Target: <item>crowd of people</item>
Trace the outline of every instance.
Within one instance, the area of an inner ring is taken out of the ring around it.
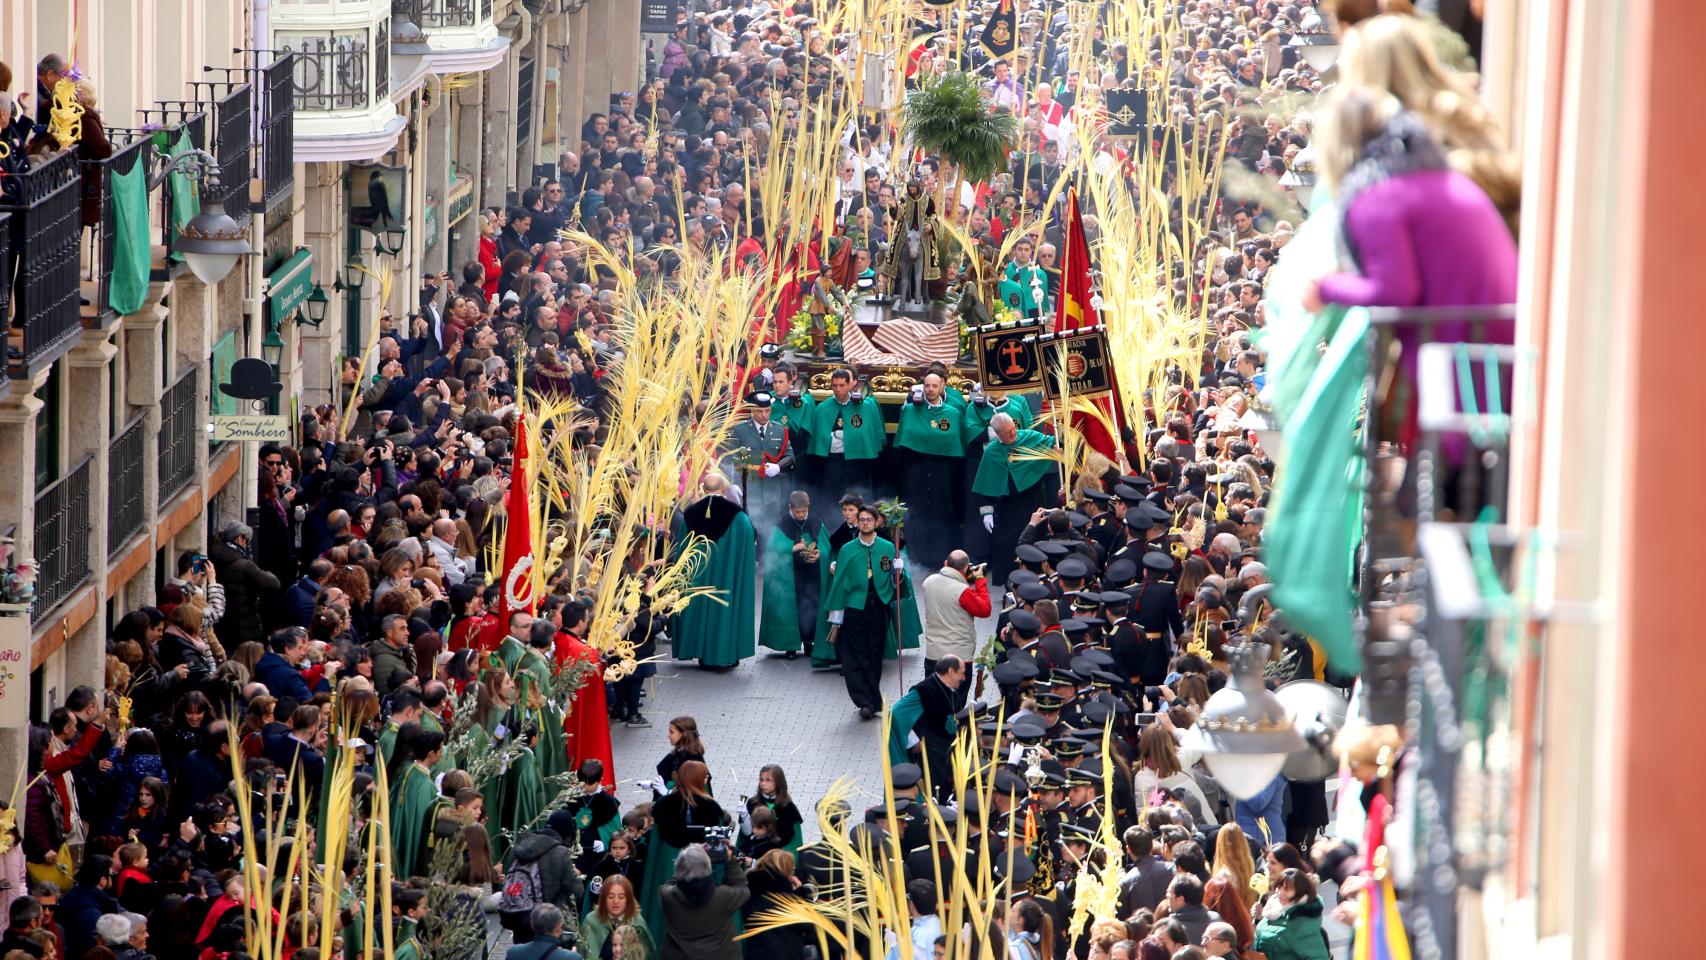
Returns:
[[[514,465],[518,403],[531,393],[573,397],[593,416],[572,442],[595,444],[608,416],[601,382],[623,358],[623,304],[613,273],[567,234],[578,229],[647,284],[667,283],[683,259],[719,246],[764,259],[765,208],[749,177],[771,131],[769,104],[809,111],[856,75],[850,37],[825,35],[803,2],[699,5],[656,53],[656,80],[590,117],[554,176],[479,214],[481,252],[454,277],[428,277],[406,317],[381,313],[373,368],[346,361],[340,400],[303,416],[295,443],[260,448],[258,525],[226,524],[209,550],[175,556],[155,603],[122,616],[111,635],[104,688],[77,687],[30,732],[27,785],[0,841],[0,960],[255,956],[244,919],[283,906],[284,957],[319,960],[321,907],[329,901],[346,958],[388,925],[398,957],[485,957],[487,915],[511,934],[510,958],[827,960],[844,952],[799,923],[735,939],[790,897],[832,896],[838,884],[830,845],[804,842],[814,802],[793,799],[780,765],[713,792],[706,742],[692,717],[670,719],[652,803],[619,804],[609,726],[643,726],[649,660],[663,655],[725,669],[763,647],[842,675],[853,709],[891,722],[889,804],[816,810],[827,829],[900,842],[911,923],[885,932],[889,957],[1325,959],[1323,882],[1347,899],[1368,882],[1367,849],[1333,838],[1326,784],[1278,777],[1251,798],[1223,791],[1184,735],[1228,678],[1231,650],[1249,639],[1268,644],[1267,681],[1320,680],[1348,687],[1317,643],[1268,623],[1262,542],[1275,466],[1240,420],[1269,376],[1259,341],[1270,310],[1266,289],[1302,210],[1276,183],[1307,148],[1337,208],[1345,261],[1306,284],[1305,306],[1498,304],[1513,299],[1514,248],[1494,133],[1462,78],[1441,64],[1440,36],[1399,2],[1339,4],[1345,42],[1336,92],[1301,110],[1297,97],[1322,87],[1289,38],[1319,25],[1315,3],[1194,0],[1177,8],[1176,46],[1140,50],[1067,31],[1065,13],[1026,12],[1013,58],[987,57],[975,43],[998,4],[930,15],[911,84],[953,68],[984,72],[989,101],[1024,118],[1010,166],[947,210],[979,242],[1043,219],[1041,244],[1017,243],[1003,269],[1016,310],[1047,315],[1057,294],[1061,215],[1045,199],[1118,144],[1068,137],[1074,111],[1099,111],[1102,93],[1166,75],[1171,122],[1219,144],[1247,177],[1239,199],[1220,197],[1174,293],[1207,319],[1201,362],[1144,402],[1151,429],[1127,431],[1117,458],[1091,459],[1065,483],[1049,452],[1061,438],[1040,398],[949,387],[945,368],[921,369],[892,434],[857,370],[837,370],[819,399],[781,349],[757,350],[722,468],[692,481],[674,530],[707,542],[700,578],[723,598],[631,622],[639,669],[605,683],[611,653],[588,646],[589,602],[559,582],[529,611],[506,606],[493,532]],[[877,115],[845,142],[837,217],[861,271],[882,257],[908,179],[936,193],[934,160],[914,169]],[[951,856],[930,820],[962,821],[995,870],[1004,902],[988,929],[944,930],[944,905],[977,868]],[[306,822],[309,837],[352,837],[342,875],[273,875],[257,890],[243,865],[274,831]],[[1367,730],[1339,744],[1368,809],[1382,810],[1406,752],[1385,730]],[[1121,840],[1118,911],[1070,930],[1077,878],[1108,866],[1104,826]],[[926,675],[895,703],[876,689],[883,658],[922,642]],[[390,918],[362,889],[362,850],[374,829],[390,841]],[[955,780],[952,750],[969,735],[989,774],[980,793]],[[944,248],[945,281],[969,277],[965,253]],[[816,278],[799,275],[789,295],[804,303]],[[904,519],[878,501],[883,493],[908,503]],[[885,451],[900,471],[872,470]]]

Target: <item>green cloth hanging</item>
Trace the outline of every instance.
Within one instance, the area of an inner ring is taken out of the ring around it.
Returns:
[[[181,172],[173,172],[169,178],[171,191],[170,216],[174,231],[180,231],[200,212],[199,187],[198,182]],[[172,160],[197,148],[187,126],[179,126],[177,135],[171,147],[170,154]],[[183,261],[183,254],[174,250],[168,258],[174,261]]]
[[[1371,333],[1366,309],[1346,310],[1298,403],[1283,419],[1286,439],[1284,462],[1277,475],[1264,547],[1275,603],[1291,626],[1321,643],[1334,667],[1352,673],[1362,666],[1352,630],[1356,604],[1353,577],[1356,549],[1361,540],[1365,470],[1361,415],[1368,365],[1365,338]]]
[[[146,165],[139,162],[134,164],[128,173],[112,175],[110,188],[114,221],[114,247],[108,294],[109,303],[115,312],[121,315],[136,313],[145,304],[150,274],[150,224]]]

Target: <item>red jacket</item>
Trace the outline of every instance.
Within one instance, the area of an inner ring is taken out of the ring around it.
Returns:
[[[983,618],[991,615],[992,609],[992,603],[988,591],[987,580],[979,578],[975,583],[967,587],[959,596],[958,602],[962,609],[975,618]]]
[[[496,238],[482,236],[479,241],[478,259],[485,271],[484,290],[488,301],[488,305],[496,301],[498,288],[501,277],[501,263],[497,255]]]
[[[59,797],[64,817],[63,829],[68,833],[72,830],[72,805],[69,784],[64,775],[87,759],[99,741],[103,729],[91,724],[86,726],[77,741],[69,748],[44,758],[43,765],[44,773]]]

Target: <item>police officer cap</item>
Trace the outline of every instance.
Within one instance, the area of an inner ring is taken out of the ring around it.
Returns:
[[[1116,674],[1105,670],[1092,671],[1091,678],[1092,684],[1099,687],[1113,688],[1124,684],[1125,680]]]
[[[1083,674],[1088,675],[1096,670],[1112,671],[1116,664],[1116,660],[1112,653],[1101,649],[1092,648],[1085,650],[1081,657],[1091,663],[1087,669],[1077,671]]]
[[[1062,622],[1061,626],[1068,636],[1078,638],[1088,633],[1091,625],[1089,621],[1078,617],[1072,617]]]
[[[1127,511],[1125,518],[1126,527],[1131,530],[1141,532],[1148,531],[1156,525],[1149,512],[1139,507],[1134,507]]]
[[[1111,705],[1104,701],[1096,700],[1085,704],[1080,708],[1080,712],[1086,721],[1097,727],[1105,725],[1113,712]]]
[[[1084,490],[1084,498],[1090,501],[1103,504],[1111,502],[1114,498],[1112,494],[1098,490]]]
[[[1040,742],[1046,735],[1046,730],[1042,724],[1034,720],[1022,719],[1013,724],[1011,728],[1012,736],[1019,741],[1029,744]]]
[[[1065,703],[1064,698],[1055,694],[1041,693],[1036,695],[1034,699],[1036,708],[1040,712],[1057,712],[1063,708]]]
[[[1071,605],[1073,610],[1093,616],[1101,602],[1100,593],[1093,591],[1081,591],[1074,597]]]
[[[978,731],[982,734],[994,735],[1000,731],[1003,725],[997,720],[992,719],[980,722],[977,726]],[[1000,666],[995,669],[999,670]]]
[[[1137,488],[1122,483],[1115,486],[1113,495],[1130,506],[1140,505],[1144,500],[1145,494]]]
[[[1009,615],[1008,622],[1020,636],[1026,639],[1034,638],[1040,633],[1041,625],[1039,618],[1033,613],[1023,610],[1015,610]]]
[[[781,356],[782,348],[779,344],[772,342],[767,342],[760,347],[759,353],[762,358],[771,359]]]
[[[992,673],[998,685],[1004,688],[1016,688],[1035,676],[1035,666],[1026,659],[1017,659],[1004,662],[994,667]]]
[[[1164,508],[1151,502],[1147,502],[1139,509],[1147,514],[1152,526],[1168,526],[1172,519],[1171,513]]]
[[[1147,492],[1153,488],[1153,482],[1149,477],[1139,474],[1121,476],[1119,482],[1123,484],[1142,491]]]
[[[1066,768],[1058,760],[1050,759],[1044,759],[1040,765],[1043,775],[1043,783],[1045,788],[1052,787],[1056,788],[1064,786],[1066,781]]]
[[[1080,555],[1066,556],[1055,568],[1061,577],[1071,579],[1082,579],[1088,576],[1090,572],[1090,564]]]
[[[772,396],[766,392],[756,392],[748,395],[744,401],[750,406],[757,408],[767,408],[771,406],[773,402]]]
[[[1095,831],[1084,825],[1076,824],[1061,824],[1061,842],[1068,842],[1068,844],[1086,844],[1095,840]]]
[[[1073,551],[1069,544],[1056,540],[1039,541],[1036,545],[1050,562],[1061,560]]]
[[[1050,685],[1071,686],[1075,688],[1082,683],[1082,678],[1075,671],[1057,668],[1052,671],[1050,679]]]
[[[1137,568],[1134,562],[1125,558],[1118,558],[1109,563],[1102,579],[1106,586],[1122,587],[1135,581],[1137,574]]]
[[[1100,597],[1102,604],[1110,606],[1122,606],[1130,603],[1133,598],[1131,594],[1127,592],[1119,590],[1106,590],[1101,593]]]
[[[894,809],[897,818],[909,820],[921,815],[923,810],[922,805],[910,798],[899,797],[894,799]]]
[[[1052,596],[1052,590],[1046,585],[1037,580],[1032,582],[1020,584],[1016,592],[1021,601],[1027,603],[1033,603]]]
[[[1088,527],[1090,522],[1090,518],[1081,512],[1074,510],[1066,512],[1069,522],[1074,529],[1082,530]]]
[[[1173,561],[1168,555],[1155,551],[1150,551],[1143,557],[1143,564],[1146,570],[1167,573],[1172,571],[1174,566]]]
[[[891,771],[891,781],[896,789],[909,789],[917,785],[923,777],[923,772],[919,765],[911,763],[903,763],[892,766]]]
[[[959,818],[959,813],[954,807],[938,805],[937,810],[946,826],[951,828],[956,824]]]
[[[1053,741],[1049,744],[1050,752],[1060,759],[1075,759],[1083,756],[1085,751],[1085,744],[1080,740],[1066,738]]]
[[[1007,584],[1010,590],[1026,583],[1040,583],[1040,576],[1034,571],[1023,569],[1015,569],[1008,575]]]
[[[1015,556],[1020,562],[1030,564],[1040,564],[1045,562],[1047,557],[1043,550],[1032,544],[1023,544],[1016,547]]]
[[[996,773],[993,779],[993,789],[996,794],[1017,794],[1022,795],[1028,792],[1028,787],[1025,781],[1016,773],[1009,768],[1003,766]]]
[[[864,813],[864,823],[869,824],[875,823],[878,820],[887,819],[888,815],[888,811],[885,805],[881,804],[877,804],[867,808]]]
[[[997,859],[996,871],[1005,881],[1009,891],[1018,891],[1030,882],[1036,872],[1036,867],[1029,859],[1018,852],[1018,844],[1009,851],[1011,857],[1003,856]]]

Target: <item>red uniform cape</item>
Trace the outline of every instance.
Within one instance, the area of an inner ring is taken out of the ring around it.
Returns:
[[[565,741],[571,768],[577,770],[584,760],[597,759],[603,764],[603,784],[612,789],[615,785],[614,766],[602,662],[597,650],[567,632],[559,631],[555,639],[555,657],[558,670],[566,669],[573,660],[593,664],[596,672],[583,681],[576,691],[564,720]]]

